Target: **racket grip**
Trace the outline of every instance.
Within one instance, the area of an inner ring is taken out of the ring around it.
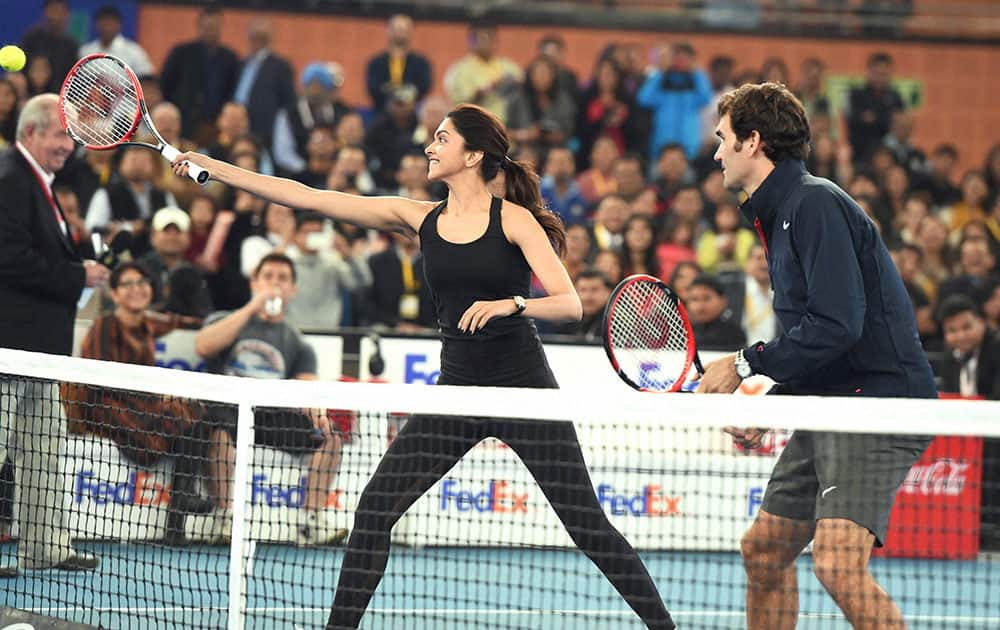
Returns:
[[[199,184],[204,184],[210,179],[210,173],[205,169],[191,162],[187,162],[188,170],[188,176]],[[164,144],[161,153],[168,161],[173,162],[180,153],[176,148],[168,144]]]

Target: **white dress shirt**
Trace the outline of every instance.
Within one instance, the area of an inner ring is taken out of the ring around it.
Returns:
[[[101,53],[112,55],[118,57],[128,65],[138,77],[155,74],[155,69],[147,53],[137,42],[128,39],[119,33],[105,49],[100,40],[96,39],[81,46],[79,52],[81,57],[92,54]]]

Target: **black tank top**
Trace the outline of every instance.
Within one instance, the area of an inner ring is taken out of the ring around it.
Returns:
[[[530,291],[531,269],[519,247],[509,242],[502,229],[501,218],[502,199],[493,196],[488,226],[484,234],[470,243],[457,244],[447,241],[440,236],[437,228],[438,218],[446,206],[446,200],[434,208],[423,220],[419,232],[425,277],[435,305],[438,322],[443,337],[459,339],[480,339],[493,338],[520,330],[534,329],[529,319],[518,316],[495,318],[473,335],[459,331],[457,325],[462,315],[474,301],[505,299],[515,295],[528,296]]]

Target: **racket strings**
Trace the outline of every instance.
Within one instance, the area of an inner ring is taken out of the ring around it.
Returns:
[[[139,95],[126,70],[116,62],[105,58],[96,58],[80,65],[63,88],[63,110],[67,126],[73,134],[86,145],[99,146],[110,146],[125,140],[133,130],[139,109]]]
[[[677,380],[685,378],[690,366],[688,357],[689,341],[687,326],[676,303],[657,285],[645,282],[636,282],[625,288],[617,297],[613,314],[609,321],[608,341],[622,369],[630,379],[644,387],[652,389],[668,389]]]

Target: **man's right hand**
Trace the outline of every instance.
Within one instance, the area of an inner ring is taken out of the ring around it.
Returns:
[[[85,279],[85,286],[90,288],[101,286],[105,284],[110,274],[108,268],[98,262],[91,260],[84,261]]]

